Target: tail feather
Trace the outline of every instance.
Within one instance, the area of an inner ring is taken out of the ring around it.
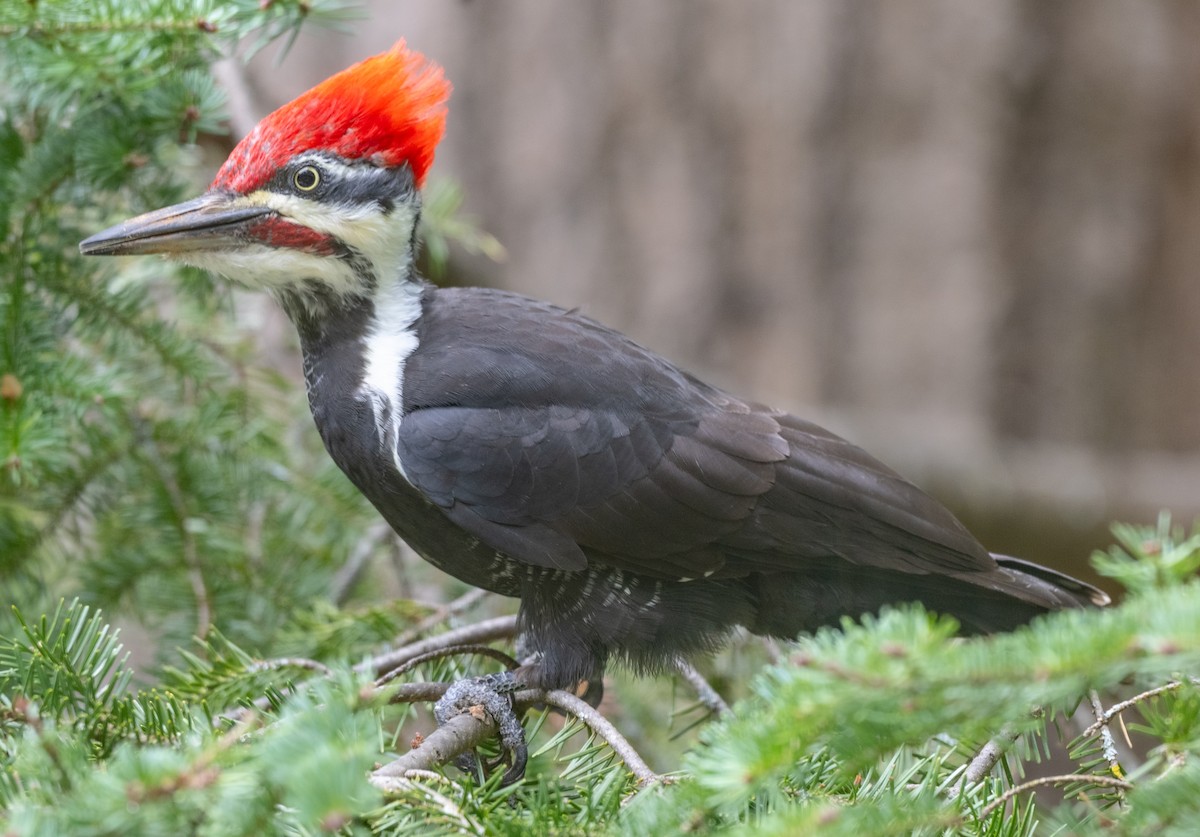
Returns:
[[[1000,567],[1019,577],[1032,577],[1043,582],[1043,589],[1047,587],[1054,601],[1062,601],[1064,594],[1076,603],[1065,602],[1061,607],[1082,606],[1104,607],[1111,604],[1111,598],[1102,590],[1065,574],[1029,561],[1005,555],[993,553],[992,557]]]
[[[996,555],[997,567],[992,571],[945,574],[919,574],[846,564],[808,568],[805,572],[761,576],[757,588],[758,618],[751,631],[788,638],[827,625],[835,625],[845,616],[857,617],[885,606],[920,601],[927,609],[957,618],[964,634],[985,634],[1013,630],[1040,615],[1057,610],[1104,606],[1111,600],[1103,591],[1069,576],[1023,560]]]

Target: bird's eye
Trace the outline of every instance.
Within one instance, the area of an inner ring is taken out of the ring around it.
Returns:
[[[310,165],[302,167],[296,171],[293,177],[293,183],[298,190],[305,192],[311,191],[317,187],[321,178],[319,170],[315,167]]]

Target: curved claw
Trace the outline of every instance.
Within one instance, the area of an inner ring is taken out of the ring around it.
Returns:
[[[512,671],[458,681],[452,685],[434,707],[434,715],[439,725],[474,706],[481,706],[496,723],[502,748],[511,756],[511,765],[502,778],[502,787],[523,778],[528,758],[528,752],[523,729],[508,696],[521,687]],[[455,760],[455,765],[468,772],[475,772],[478,763],[473,754],[467,753]]]
[[[604,695],[604,684],[603,677],[596,677],[586,682],[586,686],[580,697],[593,708],[597,708],[603,699]]]

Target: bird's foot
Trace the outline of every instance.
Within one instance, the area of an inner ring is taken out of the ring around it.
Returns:
[[[523,728],[512,706],[511,695],[523,686],[513,671],[481,676],[454,682],[434,706],[434,716],[440,726],[451,718],[478,706],[489,715],[496,725],[503,752],[508,758],[510,764],[501,781],[501,786],[507,786],[523,777],[528,759],[528,751]],[[456,766],[468,773],[477,773],[477,761],[473,753],[464,753],[455,760]]]

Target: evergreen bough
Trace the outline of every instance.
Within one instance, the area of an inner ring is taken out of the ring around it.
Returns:
[[[894,610],[802,639],[758,674],[733,712],[705,725],[681,762],[629,728],[665,724],[660,709],[639,704],[640,689],[615,690],[629,742],[615,739],[585,712],[565,718],[536,709],[527,716],[533,754],[528,779],[512,787],[450,768],[385,777],[386,767],[431,729],[422,698],[449,680],[496,667],[475,645],[418,656],[480,600],[473,593],[435,610],[355,583],[396,548],[374,514],[318,449],[296,387],[254,364],[252,339],[236,327],[236,296],[207,277],[149,261],[119,266],[79,259],[76,242],[117,218],[175,201],[198,185],[201,158],[193,141],[222,135],[224,102],[208,68],[217,56],[293,37],[302,22],[336,23],[347,16],[340,4],[249,0],[0,0],[0,236],[0,585],[10,606],[0,610],[0,833],[21,835],[494,834],[878,834],[1191,833],[1200,817],[1200,618],[1200,536],[1185,537],[1164,519],[1154,528],[1117,527],[1118,545],[1094,563],[1130,593],[1119,608],[1055,614],[1010,635],[960,641],[951,623],[914,608]],[[456,215],[462,195],[445,183],[427,205],[429,251],[443,264],[451,241],[499,257],[499,244]],[[125,628],[148,627],[158,639],[155,658],[136,672],[102,606]],[[645,746],[670,773],[631,772],[629,751]],[[1042,759],[1062,740],[1068,767],[1048,773]],[[398,668],[394,646],[414,649],[406,668]],[[1049,786],[1061,794],[1038,802],[1033,792]]]

